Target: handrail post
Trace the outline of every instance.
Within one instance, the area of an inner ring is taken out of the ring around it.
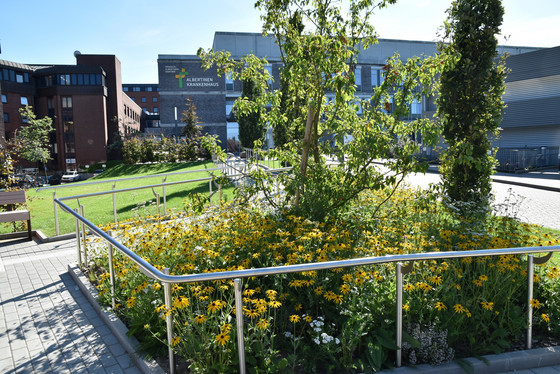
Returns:
[[[114,274],[113,253],[113,247],[111,243],[108,243],[109,247],[108,248],[108,252],[109,272],[110,276],[111,292],[111,302],[113,310],[115,309],[116,302],[115,301],[115,287]],[[112,237],[112,232],[108,230],[108,235]]]
[[[156,199],[157,215],[160,216],[161,216],[160,211],[160,195],[158,192],[156,195]]]
[[[240,374],[246,374],[245,355],[244,343],[243,326],[243,313],[242,290],[242,283],[240,278],[236,278],[234,281],[235,294],[236,316],[237,338],[238,348],[239,366]]]
[[[81,249],[81,237],[80,233],[81,233],[80,229],[80,225],[78,219],[79,218],[75,218],[76,235],[77,251],[78,259],[78,263],[80,267],[81,268],[83,264],[82,262]],[[74,209],[74,212],[78,213],[78,208]]]
[[[527,308],[527,323],[528,321],[527,333],[526,348],[531,350],[532,344],[532,323],[533,311],[532,304],[533,294],[534,272],[534,268],[533,263],[534,257],[531,253],[529,256],[528,254],[527,269],[528,285]]]
[[[164,295],[166,307],[166,317],[167,333],[168,349],[170,370],[170,374],[175,374],[175,365],[174,354],[172,346],[173,336],[173,318],[171,313],[172,307],[171,284],[167,282],[162,282],[164,289]],[[169,275],[170,268],[165,268],[162,272],[167,275]]]
[[[86,231],[84,223],[82,222],[81,226],[82,234],[82,238],[84,257],[84,262],[86,269],[88,266],[88,258],[87,254],[86,237]],[[80,212],[81,216],[85,219],[84,206],[79,204]]]
[[[209,200],[211,206],[212,204],[212,179],[210,179],[209,182]]]
[[[164,206],[164,215],[167,214],[166,196],[166,190],[165,186],[162,186],[162,190]],[[164,177],[162,181],[162,183],[165,183],[167,179],[167,177]]]
[[[117,223],[117,217],[116,200],[116,193],[114,193],[112,194],[113,198],[113,207],[114,219],[114,223]],[[116,184],[113,184],[112,189],[113,190],[115,190]]]
[[[59,233],[59,229],[58,212],[58,206],[55,200],[56,198],[56,191],[53,191],[53,198],[54,210],[55,228],[56,234],[58,237]]]
[[[402,304],[403,306],[402,297],[402,267],[404,266],[400,262],[396,264],[396,343],[397,347],[396,356],[396,367],[401,367],[402,363]]]

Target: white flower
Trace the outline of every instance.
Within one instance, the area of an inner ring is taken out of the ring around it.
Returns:
[[[340,340],[337,338],[335,338],[335,342],[337,345],[340,344]]]
[[[292,332],[287,331],[285,333],[284,331],[284,336],[288,338],[290,338],[294,336],[290,333]]]
[[[313,329],[315,332],[319,332],[323,330],[319,327],[317,327]]]
[[[319,338],[315,338],[313,341],[317,344],[320,344],[320,342]]]

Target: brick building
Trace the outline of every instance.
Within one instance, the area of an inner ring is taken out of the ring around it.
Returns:
[[[140,128],[143,133],[147,127],[154,128],[159,128],[160,117],[159,113],[160,105],[159,84],[123,84],[123,92],[141,107],[142,112],[141,121],[141,126]]]
[[[76,53],[76,65],[30,65],[0,60],[0,91],[2,99],[2,133],[6,139],[12,138],[18,128],[25,125],[18,110],[26,105],[32,106],[36,115],[40,117],[48,116],[52,118],[55,130],[51,135],[51,153],[52,159],[46,166],[52,170],[74,170],[81,166],[104,162],[108,159],[107,146],[112,143],[117,132],[124,134],[140,130],[141,108],[122,91],[121,72],[121,62],[113,55],[84,55]]]

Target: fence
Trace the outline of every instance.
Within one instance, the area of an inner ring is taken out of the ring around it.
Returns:
[[[534,169],[552,167],[557,167],[559,163],[559,147],[539,147],[535,148],[499,148],[496,155],[499,164],[497,169],[500,171],[513,172]]]
[[[532,309],[531,302],[533,295],[534,264],[542,264],[549,260],[553,252],[560,252],[560,246],[511,248],[447,252],[435,252],[362,258],[285,266],[195,274],[176,276],[169,275],[169,269],[159,270],[92,223],[58,199],[54,201],[65,211],[75,217],[78,246],[78,263],[82,266],[82,252],[80,248],[80,235],[85,235],[84,224],[93,233],[109,243],[108,250],[110,280],[113,293],[115,285],[114,280],[114,273],[112,265],[113,247],[135,262],[143,274],[162,283],[164,291],[164,299],[167,307],[170,311],[172,307],[171,290],[173,284],[177,284],[232,279],[234,283],[237,339],[240,373],[246,373],[243,328],[242,279],[251,277],[274,276],[282,274],[295,273],[389,263],[397,263],[396,270],[396,292],[395,297],[396,319],[396,361],[397,367],[401,367],[402,323],[403,275],[412,270],[414,261],[434,260],[492,256],[515,255],[528,255],[527,268],[528,289],[527,298],[527,332],[526,343],[527,349],[531,348],[532,340]],[[171,343],[173,336],[173,318],[170,313],[166,318],[167,334],[167,341]],[[170,372],[175,374],[175,361],[173,351],[169,343],[169,354]],[[536,258],[531,254],[549,252],[545,257]],[[87,265],[87,250],[84,246],[84,258]],[[403,262],[409,262],[408,266],[403,266]],[[81,223],[83,230],[77,230]]]

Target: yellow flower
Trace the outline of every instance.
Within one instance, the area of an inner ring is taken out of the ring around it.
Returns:
[[[195,322],[196,324],[200,324],[204,323],[207,319],[208,318],[204,315],[197,315],[195,318]]]
[[[460,304],[455,304],[454,307],[453,306],[455,312],[460,314],[465,312],[467,310]]]
[[[127,299],[127,308],[132,308],[135,304],[136,302],[136,298],[133,296],[132,296]]]
[[[409,304],[404,304],[403,306],[403,310],[408,311],[410,310],[410,308]]]
[[[307,315],[306,317],[305,315],[305,321],[309,323],[313,321],[313,318],[311,316]]]
[[[260,319],[258,323],[256,324],[257,328],[261,330],[265,330],[269,325],[269,322],[265,319]]]
[[[174,347],[175,346],[180,343],[181,340],[180,337],[179,337],[176,336],[172,338],[171,343]]]
[[[482,301],[481,304],[484,309],[489,311],[493,310],[494,303],[492,302],[490,302]]]
[[[546,323],[550,322],[550,319],[548,314],[543,313],[542,315],[541,313],[541,319],[546,322],[548,322]]]
[[[302,305],[303,304],[299,303],[295,305],[294,309],[297,311],[301,310],[302,309]]]
[[[483,283],[482,282],[482,281],[478,279],[474,279],[476,280],[473,280],[473,282],[476,286],[481,287]]]
[[[224,345],[229,341],[230,337],[228,334],[221,333],[215,337],[215,339],[219,344],[223,346]]]
[[[444,303],[438,301],[437,303],[436,301],[435,308],[439,311],[444,310],[448,309],[447,308]]]
[[[228,334],[231,330],[232,329],[232,325],[228,323],[226,323],[222,325],[221,332],[225,334]]]
[[[414,285],[410,284],[406,284],[403,288],[405,291],[410,292],[414,290],[415,289]]]
[[[537,309],[539,309],[541,307],[541,303],[536,299],[532,299],[530,302],[531,307]]]
[[[442,282],[442,277],[438,275],[436,276],[430,277],[429,280],[432,283],[436,285],[440,285]]]
[[[480,275],[479,278],[480,281],[484,282],[488,280],[488,277],[485,275]]]
[[[267,297],[271,300],[274,300],[277,294],[277,291],[273,290],[267,290],[265,293]]]
[[[281,302],[280,302],[276,300],[273,300],[268,303],[268,304],[270,307],[275,309],[280,307],[282,305]]]
[[[144,329],[149,329],[150,327],[150,325],[149,324],[145,324],[144,327]]]
[[[289,321],[293,323],[298,323],[301,319],[301,317],[297,315],[292,315],[289,317]]]
[[[190,305],[189,299],[187,297],[180,295],[182,296],[180,296],[174,300],[173,305],[175,308],[179,309],[187,307]]]
[[[214,300],[209,304],[207,308],[209,312],[214,313],[222,309],[222,308],[225,304],[226,303],[220,300]]]

